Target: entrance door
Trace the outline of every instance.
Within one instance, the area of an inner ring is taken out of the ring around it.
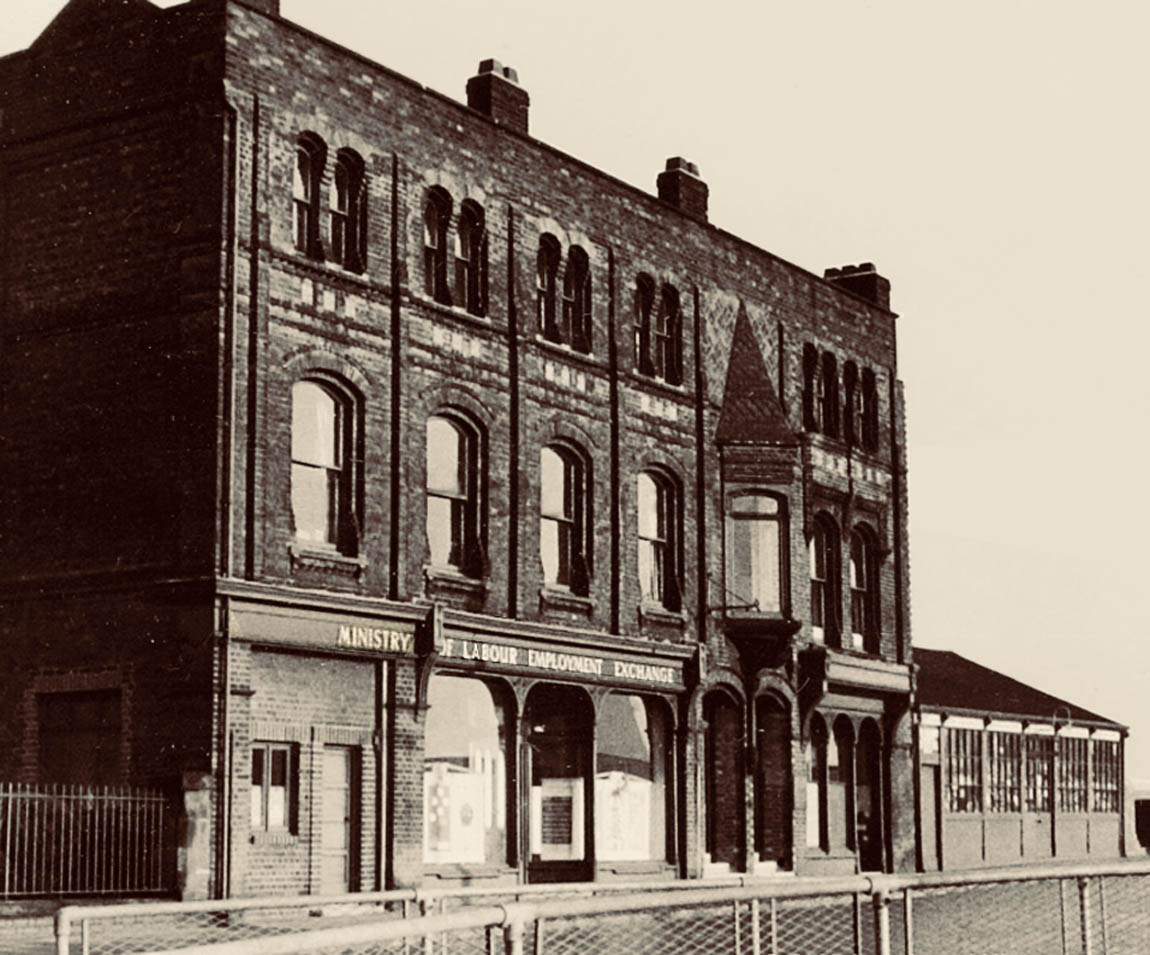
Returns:
[[[740,707],[726,693],[714,692],[704,700],[706,796],[706,850],[711,864],[725,864],[737,871],[742,865],[744,767],[742,758],[743,722]]]
[[[340,894],[352,891],[356,873],[356,849],[358,845],[358,824],[355,801],[356,781],[354,752],[350,747],[329,745],[324,747],[322,798],[320,867],[320,894]]]
[[[922,863],[924,871],[938,871],[940,867],[938,845],[940,797],[940,774],[938,765],[922,765],[920,771],[921,827],[920,831],[922,846]]]
[[[529,788],[527,801],[528,882],[584,881],[591,877],[587,839],[590,804],[588,799],[591,744],[594,735],[590,702],[585,692],[577,688],[545,684],[535,687],[529,695],[525,712],[526,772]]]
[[[770,697],[762,697],[756,703],[757,750],[758,756],[756,806],[756,846],[760,861],[786,868],[790,866],[792,813],[791,741],[789,712],[784,704]]]

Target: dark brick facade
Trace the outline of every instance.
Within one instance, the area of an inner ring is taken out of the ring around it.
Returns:
[[[682,159],[664,171],[657,199],[526,136],[527,94],[500,64],[487,63],[465,107],[278,18],[273,4],[197,0],[171,10],[74,0],[30,50],[0,60],[5,225],[0,373],[0,483],[9,490],[0,520],[0,593],[8,701],[0,705],[0,765],[23,780],[36,778],[35,694],[64,691],[61,674],[76,673],[123,692],[123,779],[179,787],[189,773],[212,775],[211,873],[187,894],[319,891],[324,747],[347,747],[356,785],[352,888],[409,884],[427,877],[531,878],[519,718],[511,730],[507,859],[474,871],[424,867],[424,756],[429,676],[483,673],[521,718],[536,684],[574,681],[598,707],[610,689],[639,693],[671,714],[668,852],[641,864],[597,864],[591,837],[578,878],[701,876],[719,866],[853,872],[861,850],[852,815],[839,842],[817,832],[834,780],[808,785],[812,718],[881,738],[873,867],[914,867],[904,423],[888,282],[862,268],[820,278],[706,224],[706,185]],[[337,548],[304,546],[293,521],[293,386],[304,378],[325,382],[346,405],[348,531]],[[473,424],[480,468],[477,575],[432,567],[426,526],[427,418],[445,412]],[[781,500],[781,609],[749,609],[723,586],[729,500],[741,488]],[[481,316],[425,292],[424,208],[433,187],[451,197],[451,236],[468,199],[485,220],[486,293]],[[550,444],[581,452],[587,498],[579,584],[547,583],[540,542],[541,451]],[[808,429],[804,345],[874,373],[876,402],[873,447]],[[586,252],[591,304],[589,350],[550,340],[536,318],[536,258],[543,234],[556,238],[564,264]],[[639,577],[637,476],[646,469],[664,476],[676,496],[675,600],[644,599]],[[678,296],[680,370],[653,375],[636,360],[635,285],[641,273]],[[841,530],[836,582],[846,649],[813,642],[808,546],[819,513]],[[668,677],[543,675],[511,664],[451,658],[450,640],[607,660],[605,673],[647,659]],[[293,758],[292,823],[276,835],[251,831],[252,744],[288,746]],[[364,262],[354,271],[337,262],[327,205],[340,149],[363,159]],[[874,534],[874,643],[864,652],[850,644],[850,535],[860,522]],[[292,183],[302,134],[324,143],[315,240],[297,249]],[[755,427],[756,404],[726,415],[728,369],[740,349],[758,352],[751,390],[774,431]],[[709,713],[722,713],[720,746],[707,742]],[[735,811],[708,827],[708,799]],[[339,643],[357,626],[380,646]],[[756,701],[766,696],[773,716],[756,726]]]

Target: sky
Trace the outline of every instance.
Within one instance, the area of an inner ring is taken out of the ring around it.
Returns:
[[[1150,351],[1150,312],[1143,297],[1150,277],[1150,134],[1148,130],[1150,3],[1114,0],[1088,5],[1060,0],[975,0],[946,4],[910,0],[759,0],[753,2],[465,0],[282,0],[283,16],[461,101],[467,79],[485,57],[513,66],[531,97],[531,134],[650,193],[667,156],[694,160],[710,187],[710,222],[818,274],[828,267],[871,260],[890,279],[908,407],[912,629],[915,645],[950,649],[1130,727],[1127,775],[1150,780],[1150,508],[1147,491],[1150,391],[1143,369]],[[63,5],[61,0],[20,0],[0,19],[0,53],[27,46]]]

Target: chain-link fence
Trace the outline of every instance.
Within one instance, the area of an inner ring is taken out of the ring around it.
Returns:
[[[723,886],[676,883],[638,894],[633,887],[532,887],[425,894],[381,893],[356,905],[347,900],[313,900],[311,909],[260,907],[219,908],[205,930],[207,911],[154,919],[146,933],[139,905],[134,926],[127,914],[88,922],[78,917],[89,910],[61,910],[59,955],[116,955],[133,951],[184,955],[278,955],[300,951],[325,955],[545,955],[588,953],[631,955],[1136,955],[1150,954],[1150,862],[1127,862],[1101,866],[1027,868],[949,875],[851,877],[837,880],[773,879]],[[73,928],[87,924],[78,941]]]

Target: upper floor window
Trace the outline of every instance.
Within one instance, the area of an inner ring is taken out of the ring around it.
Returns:
[[[784,575],[786,515],[784,498],[761,491],[735,493],[729,498],[726,525],[726,605],[744,605],[761,612],[782,613],[784,609]]]
[[[838,647],[840,643],[839,610],[841,602],[840,577],[840,548],[838,528],[834,521],[824,512],[815,517],[809,548],[811,591],[811,621],[814,640]]]
[[[641,374],[650,375],[654,374],[651,358],[652,315],[655,299],[655,284],[653,279],[645,273],[641,273],[637,276],[634,298],[635,367]]]
[[[327,384],[309,378],[295,383],[292,396],[291,487],[292,510],[297,540],[315,546],[328,547],[349,553],[354,551],[354,536],[351,443],[351,410],[349,400]]]
[[[642,596],[644,600],[656,603],[667,609],[676,611],[681,608],[681,499],[677,485],[669,476],[659,472],[644,471],[637,476],[638,530],[638,563]]]
[[[578,246],[573,246],[569,252],[564,279],[562,314],[558,338],[578,352],[587,353],[591,352],[591,284],[589,262],[586,252]]]
[[[821,375],[818,382],[817,403],[819,417],[822,432],[830,437],[838,437],[840,432],[839,411],[839,395],[837,362],[833,354],[824,351],[821,363]]]
[[[852,643],[855,649],[862,649],[869,653],[879,653],[879,593],[878,550],[874,533],[868,526],[860,525],[851,533],[850,548],[850,572]]]
[[[843,435],[848,444],[855,445],[861,443],[862,433],[862,401],[861,384],[858,374],[858,367],[854,361],[846,361],[843,367],[844,406],[843,411]]]
[[[363,272],[366,260],[366,186],[363,160],[353,150],[341,149],[337,155],[329,198],[331,222],[331,257],[337,263],[352,272]]]
[[[540,239],[536,267],[536,304],[538,328],[547,340],[559,342],[564,340],[558,323],[557,304],[557,278],[561,253],[558,241],[551,234],[544,234]]]
[[[480,506],[480,484],[479,439],[477,431],[467,423],[453,416],[430,416],[427,423],[427,506],[426,525],[431,564],[440,567],[451,567],[469,576],[481,576],[484,564]]]
[[[832,438],[838,438],[842,430],[850,440],[850,386],[848,383],[848,420],[843,427],[840,421],[840,400],[838,367],[836,357],[829,351],[820,352],[812,343],[805,343],[803,350],[803,421],[805,431],[819,431]]]
[[[861,442],[864,448],[869,451],[877,451],[879,447],[879,432],[878,397],[875,373],[869,369],[863,369],[861,377],[861,417],[860,432]]]
[[[589,468],[584,457],[573,448],[565,445],[544,446],[541,455],[540,513],[540,554],[546,583],[566,586],[575,594],[586,595],[589,591],[591,565],[590,542],[590,483]]]
[[[310,133],[304,133],[298,138],[293,169],[292,191],[294,215],[294,241],[297,249],[314,258],[322,258],[322,251],[319,238],[320,188],[326,156],[326,149],[322,140]]]
[[[428,193],[425,201],[423,218],[424,232],[424,291],[441,304],[451,304],[447,270],[447,241],[452,205],[450,196],[441,187],[433,187]]]
[[[669,285],[663,285],[659,306],[652,332],[652,353],[650,362],[653,376],[675,385],[681,384],[682,378],[681,340],[682,336],[682,321],[678,291]]]
[[[455,281],[454,304],[465,309],[473,315],[482,316],[486,314],[487,278],[487,241],[482,208],[468,199],[462,204],[456,236]]]

